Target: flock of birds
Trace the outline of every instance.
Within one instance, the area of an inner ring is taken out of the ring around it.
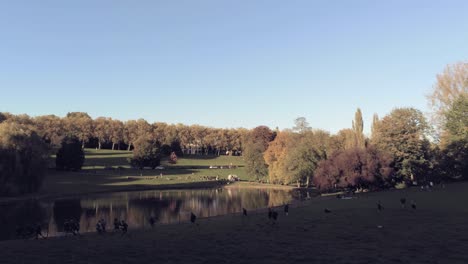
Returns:
[[[278,219],[279,213],[274,209],[269,206],[267,213],[268,219],[274,224]],[[114,219],[115,230],[122,229],[124,235],[127,231],[128,225],[125,221],[117,221],[117,219]],[[105,233],[105,223],[102,218],[97,225],[97,230],[100,234],[103,227]],[[192,211],[190,214],[190,222],[198,226],[200,224],[196,223],[197,217]],[[382,204],[380,200],[376,203],[378,212],[384,211],[384,207]],[[154,227],[158,219],[154,217],[149,217],[149,224]],[[404,197],[400,199],[401,208],[405,210],[407,201]],[[37,231],[31,229],[31,234],[36,234],[37,239],[39,235],[43,236],[39,227]],[[283,208],[284,208],[284,214],[287,216],[289,213],[289,204],[285,204]],[[244,217],[248,217],[248,212],[246,208],[242,208],[242,214]],[[414,200],[411,200],[410,205],[413,210],[416,210],[416,204]],[[324,214],[329,214],[333,212],[328,208],[324,208]],[[17,233],[21,235],[23,230],[18,229]],[[378,228],[383,228],[379,224]],[[67,231],[67,228],[64,229]]]
[[[278,220],[278,216],[279,216],[278,212],[274,209],[270,207],[269,206],[267,213],[268,219],[274,223]],[[196,223],[197,217],[192,211],[190,214],[190,222],[193,224],[198,225],[198,223]],[[406,197],[405,199],[404,197],[400,199],[401,208],[404,209],[406,208]],[[377,209],[380,213],[380,211],[384,210],[384,208],[380,200],[377,203]],[[284,214],[287,216],[289,213],[289,204],[285,204],[283,208],[284,208]],[[151,227],[155,227],[154,226],[156,222],[156,218],[152,217],[149,220]],[[248,217],[248,213],[247,209],[243,208],[242,208],[242,214],[244,217]],[[411,200],[411,208],[416,211],[416,204],[414,200]],[[323,213],[329,214],[333,212],[329,209],[325,208]]]

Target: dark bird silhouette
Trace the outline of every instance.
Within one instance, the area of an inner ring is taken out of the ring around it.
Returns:
[[[326,208],[324,210],[325,213],[331,213],[331,210],[330,210]]]
[[[412,209],[416,209],[416,203],[413,201],[411,201],[411,205]]]
[[[380,211],[382,211],[384,208],[379,200],[377,204],[377,209]]]
[[[197,216],[194,214],[192,213],[194,212],[191,212],[191,216],[190,219],[191,223],[193,223],[194,224],[196,220]]]
[[[153,227],[154,227],[156,221],[154,217],[150,217],[149,222],[152,228]]]
[[[242,208],[243,212],[243,215],[246,216],[247,216],[247,210],[244,208]]]
[[[276,221],[278,217],[278,213],[275,211],[272,212],[272,217],[274,221]]]
[[[272,208],[268,208],[268,218],[271,219],[272,217],[272,213],[273,213],[271,209]]]
[[[406,202],[406,198],[401,198],[400,201],[402,209],[403,208],[405,208]]]

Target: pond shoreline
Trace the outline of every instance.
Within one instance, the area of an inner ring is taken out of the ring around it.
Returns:
[[[267,189],[273,189],[292,190],[296,188],[290,186],[266,184],[251,182],[246,182],[226,183],[223,181],[205,181],[207,182],[183,183],[173,184],[155,185],[151,186],[147,185],[137,186],[128,186],[121,188],[87,192],[65,193],[42,193],[30,194],[22,196],[4,197],[0,197],[0,204],[5,204],[22,201],[33,200],[51,200],[53,199],[57,200],[71,198],[75,197],[109,193],[141,191],[160,190],[180,190],[201,189],[224,188],[228,189],[233,188]]]
[[[12,240],[0,241],[0,253],[5,264],[22,263],[165,263],[222,263],[226,262],[249,263],[413,263],[451,262],[467,263],[466,248],[466,239],[468,232],[466,225],[467,208],[459,205],[459,201],[468,200],[467,183],[459,183],[436,188],[431,191],[423,191],[417,188],[364,194],[355,199],[344,200],[331,197],[322,197],[316,202],[306,201],[292,207],[287,217],[278,207],[279,217],[275,223],[268,219],[266,210],[250,211],[247,217],[239,213],[201,219],[195,225],[188,222],[177,224],[159,225],[151,229],[130,230],[128,235],[101,235],[94,233],[87,233],[80,237],[54,238],[43,240]],[[416,201],[418,205],[417,209],[401,208],[400,201],[401,196]],[[386,209],[378,212],[375,205],[380,200]],[[324,208],[330,209],[332,213],[324,214]]]

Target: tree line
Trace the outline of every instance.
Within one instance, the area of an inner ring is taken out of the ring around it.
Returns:
[[[172,156],[171,161],[176,160],[177,156],[191,154],[206,155],[235,154],[242,155],[245,161],[247,173],[261,181],[277,184],[294,184],[308,187],[313,185],[322,190],[331,190],[339,188],[381,188],[402,184],[406,184],[453,179],[468,179],[468,63],[450,65],[439,75],[429,100],[435,110],[429,122],[421,111],[413,108],[396,108],[382,118],[374,115],[370,136],[365,136],[361,109],[357,109],[350,127],[333,134],[323,130],[312,129],[304,117],[296,118],[294,128],[282,130],[260,126],[250,130],[242,128],[232,129],[221,129],[197,125],[169,124],[158,122],[150,124],[144,119],[122,121],[105,117],[92,118],[85,112],[72,112],[62,118],[54,115],[33,117],[0,113],[0,194],[12,194],[32,192],[39,188],[47,166],[47,159],[51,153],[57,153],[57,167],[65,169],[80,169],[84,159],[81,151],[84,147],[134,150],[134,157],[129,162],[136,168],[159,166],[160,155]],[[76,153],[79,159],[71,158],[74,163],[67,163],[69,153]]]
[[[308,187],[313,184],[319,189],[324,191],[346,188],[382,188],[394,186],[398,184],[423,184],[445,180],[468,179],[468,64],[464,63],[449,65],[438,77],[432,93],[428,97],[434,111],[430,122],[421,111],[414,108],[396,108],[381,119],[375,113],[371,126],[371,136],[366,136],[363,132],[364,124],[361,110],[357,109],[350,128],[343,129],[334,134],[318,129],[312,129],[304,117],[296,118],[294,128],[281,131],[275,131],[263,126],[253,129],[246,138],[244,146],[244,156],[248,173],[256,176],[257,180],[277,184],[295,184]]]
[[[79,170],[84,162],[84,154],[83,149],[87,147],[101,149],[101,148],[133,150],[133,156],[129,161],[131,166],[141,169],[145,167],[154,168],[159,165],[162,157],[167,156],[170,162],[176,162],[177,156],[188,155],[240,155],[242,151],[244,138],[249,130],[243,128],[233,129],[223,129],[207,127],[198,125],[168,124],[159,122],[151,124],[144,119],[130,120],[125,122],[107,117],[99,117],[93,120],[87,113],[79,112],[70,112],[63,118],[53,115],[31,117],[27,115],[15,115],[8,113],[0,113],[0,195],[12,195],[33,192],[39,189],[49,164],[49,158],[51,154],[56,154],[56,168],[63,170]]]
[[[82,112],[70,112],[63,118],[53,115],[47,115],[35,117],[30,117],[27,115],[13,115],[9,113],[0,113],[0,120],[23,125],[35,130],[40,137],[53,148],[58,148],[65,137],[75,137],[81,142],[83,148],[87,147],[91,148],[126,149],[130,151],[134,148],[135,142],[140,138],[147,138],[161,143],[161,145],[174,146],[174,144],[180,144],[180,155],[187,154],[204,154],[202,155],[214,154],[219,155],[227,152],[231,154],[239,153],[242,149],[243,138],[248,130],[243,128],[231,129],[224,129],[214,128],[197,125],[170,124],[159,122],[151,124],[143,119],[122,121],[108,117],[100,117],[93,119],[86,113]]]

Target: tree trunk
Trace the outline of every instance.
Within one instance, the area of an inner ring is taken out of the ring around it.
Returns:
[[[297,180],[297,187],[300,188],[300,182],[301,181]]]
[[[310,176],[307,176],[306,181],[306,188],[309,188],[310,182]]]
[[[130,151],[131,145],[131,143],[129,143],[128,148],[127,150]]]
[[[86,141],[82,140],[82,149],[86,148],[85,147],[85,142]]]
[[[115,143],[113,141],[112,146],[112,150],[116,149],[115,148]]]
[[[101,147],[101,142],[102,141],[98,140],[98,148],[100,151]]]

